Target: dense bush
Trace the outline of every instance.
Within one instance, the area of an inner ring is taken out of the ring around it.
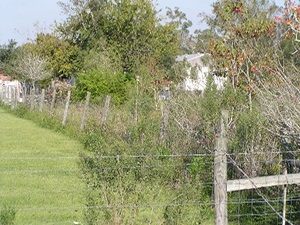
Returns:
[[[128,99],[129,95],[129,90],[131,89],[133,77],[129,74],[113,73],[107,70],[93,69],[86,72],[80,73],[76,81],[74,92],[75,99],[80,100],[85,99],[87,91],[92,93],[91,94],[92,99],[109,95],[111,96],[115,104],[121,104]]]

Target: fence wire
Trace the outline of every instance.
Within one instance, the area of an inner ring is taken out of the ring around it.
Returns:
[[[40,157],[36,156],[22,157],[4,156],[0,158],[0,198],[3,203],[14,208],[17,213],[17,224],[92,224],[85,218],[102,218],[102,220],[96,220],[95,224],[214,224],[214,149],[205,149],[204,153],[195,153],[131,155],[120,154],[112,155],[88,155],[63,157],[59,156]],[[287,186],[286,207],[286,215],[285,219],[288,224],[300,224],[300,206],[299,185],[293,185],[257,188],[229,193],[227,198],[229,224],[282,224],[284,203],[283,190]],[[253,179],[252,174],[249,170],[252,160],[268,169],[259,172],[259,176],[282,174],[282,151],[271,149],[267,156],[265,151],[259,150],[252,152],[227,152],[228,179]],[[84,103],[70,104],[67,122],[78,128],[81,127]],[[88,124],[99,120],[103,106],[91,106],[88,110],[89,117],[84,123]],[[58,100],[51,116],[59,121],[63,120],[65,105],[64,100]],[[174,112],[174,122],[187,131],[188,137],[192,136],[191,121],[185,120],[178,120]],[[122,120],[133,120],[129,117],[118,116],[106,118],[117,124]],[[50,100],[44,105],[42,111],[50,115]],[[41,97],[37,96],[33,99],[34,109],[39,110],[38,105]],[[46,162],[53,162],[57,165],[53,167],[45,167]],[[29,96],[25,104],[30,107],[31,101]],[[70,168],[68,161],[78,165]],[[299,150],[291,152],[295,155],[299,154]],[[4,207],[0,213],[8,213]],[[6,100],[12,104],[13,99]]]

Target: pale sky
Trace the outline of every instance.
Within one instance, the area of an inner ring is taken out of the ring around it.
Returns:
[[[9,39],[15,39],[20,45],[34,38],[35,34],[39,32],[49,32],[55,20],[59,22],[63,20],[65,16],[61,14],[61,9],[57,4],[57,0],[0,0],[1,2],[0,38],[0,44],[6,44]],[[210,13],[212,3],[217,0],[155,0],[158,4],[158,8],[164,9],[166,7],[172,8],[177,7],[187,15],[188,19],[192,21],[194,25],[193,25],[192,29],[204,29],[206,25],[198,23],[201,19],[197,15],[203,12]],[[278,6],[283,6],[285,0],[275,0]],[[64,2],[68,2],[68,0],[63,0]]]

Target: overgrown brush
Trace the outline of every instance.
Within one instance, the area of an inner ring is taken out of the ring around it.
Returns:
[[[213,205],[211,200],[213,196],[213,164],[215,137],[219,132],[219,121],[221,109],[226,108],[230,111],[229,131],[229,154],[237,154],[245,151],[254,155],[263,148],[267,152],[274,151],[278,139],[262,128],[267,124],[259,110],[259,106],[254,101],[251,112],[248,107],[248,100],[241,92],[232,90],[230,86],[219,92],[213,83],[210,79],[204,95],[173,90],[171,99],[165,100],[156,99],[153,95],[146,92],[132,93],[127,101],[120,105],[111,105],[109,117],[103,124],[99,124],[93,115],[88,121],[83,132],[78,131],[78,124],[74,126],[73,119],[64,127],[60,126],[60,121],[55,118],[36,111],[30,112],[22,107],[12,111],[24,118],[35,120],[38,124],[79,138],[83,143],[87,152],[81,155],[81,161],[80,165],[88,193],[86,197],[86,219],[89,224],[147,224],[153,222],[167,224],[194,224],[213,220]],[[279,167],[261,162],[261,158],[268,161],[268,157],[263,158],[251,157],[250,162],[247,158],[233,157],[237,165],[251,176],[278,171]],[[240,171],[234,166],[229,165],[228,176],[233,179],[241,177]],[[241,208],[245,214],[252,206],[246,204]],[[234,212],[241,206],[235,205],[229,209]],[[244,218],[245,224],[253,220]],[[275,216],[270,218],[270,222],[276,220]],[[249,198],[248,192],[243,198]],[[273,196],[265,191],[266,196]],[[249,162],[246,167],[243,162]],[[231,195],[234,200],[236,195]],[[232,221],[237,221],[233,216]]]

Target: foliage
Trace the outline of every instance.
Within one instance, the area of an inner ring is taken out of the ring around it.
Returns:
[[[83,137],[85,147],[88,151],[81,155],[81,161],[82,177],[86,185],[86,224],[105,223],[113,224],[136,223],[141,224],[153,222],[164,224],[182,224],[187,222],[191,224],[210,221],[213,217],[213,208],[211,204],[213,176],[213,153],[215,136],[219,133],[220,110],[225,107],[230,110],[229,137],[231,141],[229,147],[230,157],[235,160],[237,165],[250,175],[279,173],[280,166],[264,164],[261,160],[278,160],[273,158],[269,158],[272,154],[263,155],[257,154],[261,157],[249,157],[260,149],[267,148],[269,154],[277,142],[261,127],[265,125],[264,117],[259,112],[255,103],[251,112],[246,108],[247,99],[239,90],[235,91],[230,84],[221,91],[217,90],[212,78],[210,75],[206,91],[202,95],[172,89],[172,99],[158,101],[145,91],[137,92],[121,105],[114,106],[108,121],[100,127],[92,123],[77,137]],[[238,195],[231,197],[230,201],[242,196],[242,204],[235,205],[229,209],[234,213],[246,214],[254,210],[259,213],[264,211],[267,205],[259,202],[251,205],[243,202],[250,201],[256,196],[247,191],[245,195]],[[229,178],[235,179],[243,176],[234,166],[228,165]],[[168,114],[164,140],[160,140],[160,135],[164,113]],[[262,218],[258,217],[245,217],[238,219],[247,225]],[[272,198],[275,196],[267,190],[262,191],[264,196]],[[264,218],[271,223],[277,219],[272,215]],[[134,121],[134,115],[137,111],[138,119]],[[34,119],[42,119],[43,117],[35,116]],[[246,158],[240,156],[249,153]],[[291,207],[291,211],[295,209],[296,205]],[[162,111],[165,106],[168,111]],[[234,223],[236,218],[230,218]],[[163,207],[157,207],[163,203]]]
[[[110,73],[120,73],[122,72],[122,68],[120,64],[119,59],[116,55],[114,55],[113,51],[107,48],[104,52],[100,47],[94,47],[96,48],[92,49],[85,55],[83,65],[83,71],[89,71],[94,69],[106,71],[110,71]]]
[[[281,53],[282,54],[281,59],[281,63],[294,63],[299,68],[299,41],[298,37],[300,30],[299,28],[300,6],[293,1],[288,0],[285,4],[285,7],[281,10],[280,14],[275,17],[277,24],[279,32]]]
[[[17,42],[11,39],[7,45],[1,45],[0,48],[0,72],[13,76],[13,68],[12,61],[16,58],[18,53]]]
[[[300,66],[299,56],[298,45],[298,44],[293,37],[289,36],[287,37],[285,37],[280,40],[280,50],[282,50],[278,53],[281,53],[280,63],[283,64],[287,64],[291,63],[298,67]]]
[[[280,167],[265,165],[261,164],[269,161],[273,161],[277,154],[272,154],[272,152],[276,152],[278,147],[278,142],[277,137],[275,137],[264,129],[267,125],[267,123],[264,118],[262,114],[259,112],[259,108],[257,106],[253,106],[252,112],[245,110],[241,111],[237,119],[235,126],[235,131],[234,135],[231,140],[228,151],[233,153],[234,159],[237,163],[240,168],[250,177],[255,177],[274,173],[272,172],[277,171]],[[240,172],[239,170],[232,173],[231,176],[237,177]],[[241,149],[243,149],[243,155],[235,154],[241,152]]]
[[[100,1],[85,0],[79,1],[72,0],[69,4],[61,4],[68,15],[68,19],[64,23],[59,25],[57,29],[63,36],[83,49],[88,51],[90,49],[101,46],[103,53],[109,48],[119,59],[124,72],[132,72],[138,67],[146,62],[150,58],[154,58],[164,66],[166,66],[164,62],[165,58],[170,58],[174,60],[178,52],[178,39],[177,32],[173,26],[169,24],[161,25],[154,6],[150,0],[134,1],[136,0]]]
[[[84,176],[89,192],[87,197],[89,209],[86,213],[87,219],[91,224],[104,220],[108,223],[117,224],[121,224],[133,221],[137,223],[145,223],[151,220],[160,221],[165,221],[165,224],[181,224],[183,221],[191,223],[194,219],[194,213],[199,211],[199,207],[185,206],[194,203],[198,200],[208,199],[208,196],[204,194],[195,177],[193,182],[187,176],[185,184],[181,177],[184,172],[184,168],[182,159],[173,159],[165,155],[155,156],[160,146],[159,142],[155,141],[154,137],[153,128],[160,129],[157,127],[150,128],[150,123],[138,125],[137,138],[129,130],[129,134],[121,140],[115,135],[111,136],[110,132],[101,132],[101,134],[92,135],[94,142],[87,142],[90,149],[93,149],[93,157],[84,156],[82,159]],[[155,213],[149,216],[148,205],[152,205],[162,201],[169,203],[162,212],[159,206],[150,210]],[[101,210],[92,206],[105,205],[111,206]],[[201,214],[209,210],[203,207]],[[128,208],[118,207],[122,205],[130,206]],[[147,207],[144,209],[140,208],[143,205]],[[97,144],[95,149],[92,143]],[[137,210],[132,206],[137,205]]]
[[[151,0],[121,0],[113,1],[71,0],[69,5],[61,3],[69,16],[64,23],[57,26],[57,31],[63,38],[52,35],[38,34],[35,44],[22,47],[30,48],[45,58],[57,77],[67,77],[78,74],[74,91],[74,100],[85,100],[87,90],[92,93],[93,104],[108,94],[113,100],[110,118],[100,126],[92,118],[84,132],[78,134],[88,152],[82,154],[80,164],[86,188],[86,223],[91,224],[105,223],[110,224],[192,224],[210,221],[213,217],[211,201],[213,190],[213,158],[215,139],[219,132],[220,115],[221,109],[229,109],[228,142],[228,178],[233,179],[281,173],[281,164],[266,163],[281,160],[281,155],[275,153],[283,142],[278,136],[283,123],[289,126],[288,139],[293,141],[293,149],[299,144],[296,136],[299,130],[298,102],[299,84],[297,65],[297,35],[299,30],[296,23],[299,16],[299,7],[289,3],[285,16],[277,18],[277,7],[265,0],[218,1],[213,4],[213,17],[205,17],[210,29],[195,32],[193,37],[189,36],[188,28],[192,24],[179,9],[168,9],[165,24],[159,17]],[[192,93],[175,89],[173,84],[181,81],[186,75],[185,63],[174,66],[175,56],[181,52],[192,52],[196,50],[210,53],[214,62],[212,73],[208,78],[206,90],[202,93]],[[229,196],[236,203],[230,206],[231,212],[242,214],[261,214],[268,207],[261,195],[251,191],[243,191]],[[229,218],[233,222],[246,224],[277,223],[276,215],[260,216],[251,215],[240,218]],[[41,125],[65,131],[57,121],[39,115],[30,117],[39,120]],[[229,81],[222,90],[217,90],[212,75],[227,76]],[[267,188],[261,190],[262,195],[274,199],[281,188]],[[158,97],[165,86],[172,92],[170,99],[163,100]],[[295,203],[290,203],[289,210],[293,211],[299,206]],[[289,34],[282,40],[278,38],[285,33]],[[279,46],[285,51],[277,53]],[[258,202],[253,203],[253,198],[258,198]],[[236,204],[237,198],[242,204]],[[299,188],[292,188],[295,193]],[[19,111],[25,117],[25,112]]]
[[[290,0],[287,0],[284,8],[281,15],[275,18],[278,23],[279,24],[285,27],[286,30],[285,35],[286,37],[291,36],[293,36],[296,42],[299,42],[298,37],[298,35],[300,31],[299,25],[300,11],[300,7],[299,3],[298,6],[294,1]]]
[[[176,27],[176,30],[178,30],[178,32],[180,43],[180,48],[182,53],[192,53],[193,51],[193,49],[191,45],[190,44],[191,41],[189,33],[189,29],[192,25],[192,21],[188,20],[188,19],[185,13],[181,12],[179,8],[177,7],[175,7],[173,11],[171,8],[167,7],[166,17],[170,20],[168,23]]]
[[[80,50],[76,45],[71,44],[65,40],[61,39],[54,35],[50,34],[45,34],[41,33],[37,35],[35,42],[33,46],[35,52],[48,61],[48,69],[52,69],[53,77],[63,78],[67,78],[74,77],[82,68],[82,62]]]
[[[209,29],[202,30],[196,29],[198,30],[195,30],[191,38],[191,40],[193,47],[192,46],[193,52],[195,52],[208,53],[209,51],[210,44],[211,40],[211,38],[213,35],[211,30]]]
[[[213,32],[213,34],[210,48],[210,52],[216,64],[216,72],[223,74],[229,77],[234,88],[240,88],[246,93],[249,98],[249,104],[251,109],[252,100],[251,96],[255,94],[257,88],[266,80],[271,79],[274,66],[278,60],[274,56],[274,45],[276,38],[276,23],[273,16],[276,12],[276,6],[264,0],[248,0],[238,1],[230,0],[228,1],[218,1],[213,4],[213,9],[214,17],[206,17],[207,22]]]
[[[74,94],[77,99],[81,100],[85,99],[87,91],[91,92],[92,98],[102,97],[106,95],[111,95],[111,96],[116,104],[123,103],[128,97],[130,86],[131,77],[130,74],[126,74],[112,73],[109,71],[94,69],[84,73],[80,73],[76,81],[76,85],[74,90]]]

